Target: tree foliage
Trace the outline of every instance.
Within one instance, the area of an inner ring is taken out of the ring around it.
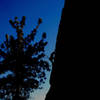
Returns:
[[[4,74],[9,71],[11,73],[4,77],[0,78],[0,97],[1,99],[10,100],[25,100],[30,97],[29,96],[30,92],[31,92],[35,89],[39,88],[42,82],[43,83],[44,83],[46,78],[46,71],[50,71],[48,60],[44,59],[45,55],[45,47],[47,44],[46,37],[46,33],[43,33],[41,38],[40,41],[36,42],[34,40],[39,26],[42,22],[42,20],[43,19],[39,18],[38,23],[35,29],[31,30],[33,31],[25,37],[24,36],[23,27],[24,29],[25,23],[25,16],[23,16],[21,21],[18,21],[18,19],[16,16],[14,20],[11,20],[9,21],[12,27],[16,30],[17,36],[18,37],[11,36],[13,35],[9,36],[7,33],[6,36],[5,35],[6,39],[1,45],[0,43],[0,75]]]

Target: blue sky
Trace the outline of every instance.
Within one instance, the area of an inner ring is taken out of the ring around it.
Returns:
[[[24,30],[25,36],[30,33],[32,29],[36,26],[38,19],[40,16],[43,20],[43,22],[40,26],[37,35],[37,39],[40,38],[42,33],[45,32],[47,33],[47,38],[48,44],[46,48],[46,51],[47,55],[51,55],[49,54],[54,50],[56,41],[57,31],[58,33],[58,28],[60,20],[62,8],[64,4],[64,0],[0,0],[0,43],[5,39],[5,35],[7,32],[10,36],[11,34],[15,36],[16,36],[16,34],[15,30],[11,27],[9,23],[9,19],[14,19],[15,15],[16,17],[17,15],[20,20],[22,16],[26,16],[26,27],[25,25]],[[44,96],[46,92],[47,92],[49,88],[49,84],[48,81],[47,81],[45,85],[43,86],[45,87],[44,89],[39,91],[35,93],[35,97],[34,95],[35,100],[41,100],[38,98],[43,98],[43,94]],[[48,80],[49,80],[49,74],[48,76]],[[32,95],[33,97],[33,94]]]

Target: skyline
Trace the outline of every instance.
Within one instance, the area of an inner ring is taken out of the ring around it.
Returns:
[[[32,29],[36,26],[39,17],[43,19],[43,23],[40,26],[37,33],[37,39],[41,37],[42,33],[45,32],[47,33],[47,38],[48,44],[46,48],[46,54],[49,56],[51,52],[55,49],[56,38],[58,30],[61,14],[64,3],[64,0],[32,0],[0,0],[0,14],[1,12],[0,19],[0,44],[5,38],[5,34],[8,33],[10,35],[16,36],[16,34],[15,30],[11,27],[9,23],[9,19],[14,19],[15,16],[17,16],[19,20],[20,18],[21,20],[22,16],[26,16],[26,24],[24,30],[25,36],[30,33]],[[45,94],[46,94],[50,86],[49,85],[49,80],[50,74],[48,74],[48,79],[44,85],[44,89],[42,90],[36,91],[35,96],[34,95],[35,100],[44,100]],[[44,97],[42,97],[43,95]],[[30,98],[29,100],[31,100]]]

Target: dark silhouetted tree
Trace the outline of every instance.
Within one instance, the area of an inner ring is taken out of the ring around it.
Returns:
[[[41,88],[41,84],[45,82],[46,76],[46,72],[51,70],[50,69],[49,63],[47,59],[45,59],[45,47],[47,44],[46,37],[46,33],[43,33],[40,41],[34,41],[39,25],[42,23],[42,19],[41,18],[38,20],[38,24],[34,30],[32,30],[32,32],[25,37],[24,36],[23,27],[24,29],[25,23],[25,16],[23,16],[21,21],[18,21],[18,19],[16,16],[14,20],[11,20],[9,21],[12,27],[16,30],[17,35],[18,36],[14,38],[12,35],[10,37],[7,33],[6,35],[6,39],[0,46],[0,75],[7,73],[6,77],[4,77],[0,78],[0,99],[9,100],[25,100],[30,97],[29,96],[30,92],[31,92],[38,88]]]

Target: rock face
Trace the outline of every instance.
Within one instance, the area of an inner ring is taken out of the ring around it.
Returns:
[[[55,61],[53,65],[53,69],[51,75],[51,77],[50,81],[51,87],[46,97],[46,100],[57,100],[57,98],[61,100],[67,100],[66,98],[70,97],[71,93],[69,93],[73,91],[71,91],[72,85],[71,87],[72,82],[71,84],[72,81],[70,81],[72,71],[71,73],[71,59],[72,59],[71,57],[73,52],[71,51],[73,50],[72,45],[72,21],[73,23],[72,18],[72,9],[68,9],[71,8],[72,8],[72,0],[65,0],[65,4],[63,9],[60,23],[58,33],[56,44],[56,48]]]
[[[90,99],[90,98],[95,100],[97,94],[96,90],[98,87],[96,89],[96,85],[93,85],[98,83],[96,77],[99,76],[95,71],[96,62],[95,61],[96,56],[95,56],[97,51],[98,45],[99,42],[96,42],[100,39],[97,40],[97,34],[95,39],[94,33],[96,32],[93,24],[90,18],[91,17],[91,13],[89,16],[89,10],[82,10],[81,8],[81,12],[77,10],[70,9],[68,9],[72,7],[72,0],[65,0],[65,5],[63,9],[60,23],[59,28],[56,44],[56,48],[55,61],[54,63],[50,81],[51,87],[46,97],[46,100],[75,100]],[[94,90],[96,92],[96,96],[94,92]],[[90,28],[88,27],[91,26]]]

